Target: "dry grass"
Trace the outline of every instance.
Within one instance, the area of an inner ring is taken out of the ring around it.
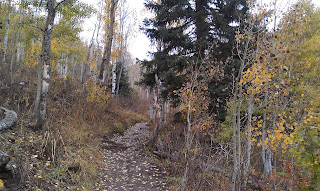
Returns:
[[[18,112],[19,118],[17,123],[13,128],[3,132],[0,137],[0,148],[9,154],[12,158],[11,162],[19,165],[19,176],[13,180],[3,178],[6,186],[13,189],[18,187],[23,190],[64,190],[68,189],[75,190],[93,190],[101,165],[100,146],[100,138],[105,135],[109,135],[115,133],[122,133],[129,127],[135,123],[148,120],[144,113],[147,108],[145,105],[140,106],[140,101],[126,98],[116,99],[111,99],[106,103],[95,104],[86,102],[85,93],[80,93],[76,91],[77,88],[69,81],[60,80],[53,83],[51,96],[58,95],[62,100],[49,99],[46,122],[42,130],[35,132],[28,127],[33,106],[34,86],[27,87],[22,88],[18,86],[11,92],[1,92],[0,105],[5,106]],[[127,103],[121,104],[125,99]]]

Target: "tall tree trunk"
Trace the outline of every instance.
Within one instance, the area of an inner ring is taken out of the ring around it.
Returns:
[[[191,117],[192,111],[192,102],[191,98],[188,98],[187,103],[187,124],[185,139],[186,150],[185,155],[185,168],[183,176],[180,190],[183,191],[185,190],[187,183],[187,179],[188,171],[190,160],[190,156],[189,156],[191,148],[192,142],[191,130],[192,124],[192,115]],[[194,71],[192,75],[192,79],[190,89],[190,94],[193,95],[195,88],[195,81],[198,80],[198,76],[197,71]]]
[[[264,143],[266,143],[267,131],[267,123],[266,125],[267,119],[267,105],[268,95],[266,92],[265,96],[264,101],[265,110],[263,116],[262,133],[262,159],[264,168],[263,175],[266,177],[268,177],[270,174],[272,170],[271,161],[272,156],[271,155],[271,150],[269,146]]]
[[[19,40],[21,36],[22,32],[21,27],[19,27],[18,30],[18,43],[16,49],[16,63],[18,64],[20,63],[21,55],[21,49],[20,51],[21,46],[21,42],[19,42]],[[24,15],[23,16],[23,12],[21,9],[19,15],[19,22],[20,24],[22,20]]]
[[[240,121],[241,123],[240,116],[240,112],[241,106],[240,101],[241,103],[240,97],[242,86],[238,84],[238,83],[242,77],[242,75],[244,67],[244,63],[242,62],[235,85],[234,93],[233,108],[233,158],[234,166],[233,164],[232,184],[232,191],[235,191],[240,189],[240,182],[239,182],[241,174],[240,173],[240,149],[241,151],[240,144],[241,144],[240,139],[240,133],[239,135],[240,129]]]
[[[149,91],[150,91],[148,87],[146,90],[146,99],[149,100]]]
[[[251,159],[251,154],[252,146],[251,141],[252,137],[251,132],[252,134],[251,127],[252,129],[252,124],[253,106],[253,95],[251,94],[249,99],[248,108],[248,114],[247,131],[246,130],[247,138],[247,153],[245,165],[244,172],[243,174],[246,179],[245,184],[246,186],[247,178],[247,174],[249,170]]]
[[[88,54],[87,52],[86,62],[85,64],[81,64],[81,73],[80,80],[83,90],[85,86],[84,87],[84,82],[87,81],[87,74],[88,66],[89,68],[91,64],[90,62],[92,58],[93,54],[93,48],[95,32],[96,32],[97,28],[95,27],[90,43],[89,48]]]
[[[191,102],[190,100],[188,104],[187,115],[187,121],[186,138],[186,144],[185,161],[185,168],[184,173],[182,178],[181,189],[179,190],[184,191],[187,183],[187,177],[189,165],[189,154],[191,147],[191,114],[191,107],[190,102]]]
[[[124,65],[121,61],[120,66],[120,70],[118,76],[117,85],[116,92],[116,96],[120,95],[119,94],[120,83],[123,70],[124,66]]]
[[[2,21],[2,17],[0,17],[0,29],[2,29],[3,25]],[[2,10],[2,2],[0,2],[0,14]],[[0,43],[2,38],[1,36],[1,32],[0,34]],[[1,64],[1,63],[0,62],[0,64]]]
[[[6,55],[8,42],[9,28],[10,24],[10,20],[11,6],[11,0],[10,0],[6,2],[8,3],[8,9],[6,21],[5,30],[5,34],[3,44],[2,59],[2,64],[4,64],[6,59]]]
[[[16,35],[15,33],[14,48],[15,46],[14,51],[12,54],[10,65],[10,69],[9,73],[10,79],[10,87],[12,87],[13,81],[13,65],[15,60],[17,65],[18,55],[19,46],[20,30],[20,26],[18,26],[18,29]],[[19,16],[19,23],[21,23],[22,18],[22,14],[20,11]]]
[[[37,67],[37,84],[36,97],[34,107],[33,114],[33,118],[34,116],[37,120],[39,113],[39,109],[41,94],[42,86],[41,82],[42,84],[43,67],[43,49],[42,47],[41,54]],[[43,40],[42,38],[42,42],[43,44]]]
[[[113,98],[116,92],[116,78],[117,80],[116,76],[117,78],[116,73],[116,63],[113,63],[112,68],[112,94]]]
[[[167,102],[164,98],[162,101],[161,110],[161,122],[165,124],[166,122],[167,107]]]
[[[95,79],[97,79],[97,75],[99,60],[100,45],[99,40],[99,33],[101,26],[101,22],[100,20],[97,27],[96,40],[96,46],[97,44],[95,55],[95,64],[92,72]]]
[[[109,75],[109,71],[111,58],[111,51],[113,39],[114,30],[115,18],[115,12],[118,1],[119,0],[111,0],[110,10],[109,19],[110,17],[109,29],[108,34],[107,43],[104,49],[104,55],[103,53],[102,63],[100,69],[99,78],[102,84],[108,86]]]
[[[153,143],[156,143],[159,133],[160,127],[161,129],[160,117],[160,113],[161,107],[159,102],[160,92],[160,81],[157,74],[155,74],[156,87],[155,88],[154,104],[155,118],[155,123],[156,123],[153,134]]]
[[[40,100],[39,111],[37,118],[37,123],[35,127],[35,129],[37,129],[41,128],[46,118],[46,114],[47,104],[49,89],[50,82],[51,62],[50,64],[51,56],[50,58],[51,51],[51,47],[52,29],[54,25],[54,21],[56,13],[56,8],[64,2],[64,0],[60,2],[56,7],[55,4],[55,0],[48,0],[47,3],[47,9],[48,13],[45,27],[44,31],[43,36],[42,48],[40,61],[43,62],[43,71],[41,83],[42,84]],[[42,63],[38,63],[41,64],[42,66]]]

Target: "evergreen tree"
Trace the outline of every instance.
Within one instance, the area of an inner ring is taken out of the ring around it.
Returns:
[[[126,97],[130,96],[133,90],[130,85],[128,72],[126,68],[123,68],[121,74],[121,76],[119,86],[119,92],[117,92],[121,95]],[[117,63],[116,69],[117,77],[120,73],[121,67],[121,63]]]
[[[220,61],[225,64],[223,65],[224,75],[222,79],[213,79],[209,87],[210,94],[211,98],[211,102],[210,107],[213,112],[217,114],[218,119],[222,121],[224,120],[227,113],[225,107],[227,100],[231,93],[233,85],[233,77],[237,75],[239,68],[239,63],[238,58],[234,57],[233,56],[233,47],[235,39],[237,24],[247,16],[248,8],[246,0],[214,0],[210,10],[211,15],[210,18],[210,25],[211,29],[210,40],[216,43],[216,48],[212,49],[210,53],[213,59]],[[228,58],[229,58],[233,57],[233,58],[231,62],[227,62]]]
[[[159,4],[150,0],[146,5],[147,8],[156,13],[155,19],[145,20],[145,27],[144,29],[149,38],[158,46],[158,51],[153,53],[153,59],[150,61],[143,61],[142,64],[146,71],[143,75],[142,83],[148,86],[153,86],[155,83],[155,74],[157,74],[163,83],[163,84],[166,89],[163,93],[164,98],[168,96],[170,92],[179,88],[185,80],[185,75],[177,75],[177,73],[182,73],[186,66],[188,60],[190,56],[188,56],[192,50],[192,41],[189,35],[184,32],[191,26],[192,22],[191,16],[192,10],[188,0],[179,0],[175,1],[169,0],[164,0]]]
[[[235,32],[235,23],[247,12],[246,0],[179,0],[175,1],[169,0],[164,0],[159,3],[152,1],[146,2],[146,7],[155,13],[155,18],[146,20],[144,30],[150,39],[158,46],[157,51],[152,54],[153,57],[151,61],[143,61],[142,65],[145,70],[143,74],[142,84],[149,86],[155,85],[154,78],[156,73],[163,83],[165,89],[162,93],[165,98],[169,97],[174,98],[173,91],[179,89],[185,81],[186,75],[185,70],[189,64],[198,64],[204,61],[211,64],[220,61],[224,63],[228,58],[232,56],[232,47],[234,42]],[[213,80],[210,87],[212,102],[211,106],[212,111],[220,115],[224,113],[223,104],[231,91],[226,87],[230,86],[232,73],[236,71],[231,69],[235,67],[232,65],[228,66],[224,66],[225,77],[217,83],[217,79]]]

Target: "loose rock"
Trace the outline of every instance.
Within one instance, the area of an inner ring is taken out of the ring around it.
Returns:
[[[102,152],[104,164],[103,175],[97,183],[96,190],[124,190],[149,191],[168,190],[164,180],[165,173],[164,173],[153,164],[150,163],[147,156],[142,152],[141,147],[148,143],[151,138],[151,134],[149,131],[146,123],[138,123],[126,131],[123,136],[117,135],[109,139],[105,138],[103,139]]]

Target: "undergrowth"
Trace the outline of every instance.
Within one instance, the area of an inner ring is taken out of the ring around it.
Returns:
[[[0,178],[4,180],[5,187],[9,189],[34,190],[93,190],[101,167],[102,160],[100,154],[100,139],[104,136],[116,133],[122,133],[133,124],[148,120],[145,114],[148,107],[144,104],[135,96],[128,98],[109,98],[108,102],[98,103],[86,102],[86,91],[76,91],[80,88],[67,80],[58,80],[53,83],[51,98],[48,104],[47,119],[42,129],[38,131],[34,131],[29,127],[35,94],[35,89],[33,85],[27,85],[23,87],[16,85],[10,90],[1,90],[0,105],[18,112],[18,121],[14,127],[5,131],[1,132],[0,141],[0,148],[5,152],[11,156],[11,163],[19,166],[15,177],[7,177],[1,176]]]

